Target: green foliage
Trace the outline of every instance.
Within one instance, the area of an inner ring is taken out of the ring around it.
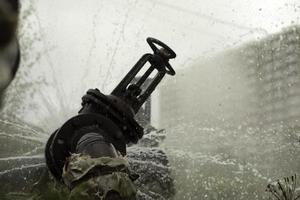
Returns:
[[[300,193],[297,197],[296,190],[296,175],[292,175],[294,176],[282,178],[284,179],[282,180],[277,180],[276,182],[268,184],[267,189],[267,191],[271,193],[272,195],[272,199],[270,196],[270,199],[279,200],[296,200],[300,199]]]

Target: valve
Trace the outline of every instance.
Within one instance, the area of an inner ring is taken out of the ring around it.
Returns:
[[[110,95],[105,95],[97,89],[90,89],[82,98],[82,107],[77,115],[73,117],[66,122],[51,135],[46,145],[45,155],[48,168],[54,177],[59,180],[62,180],[62,172],[66,159],[73,153],[80,153],[85,152],[92,156],[106,156],[111,157],[115,155],[115,150],[125,156],[126,154],[126,145],[130,143],[136,143],[143,137],[143,129],[135,119],[135,115],[166,74],[175,75],[175,71],[169,63],[169,60],[175,58],[176,54],[172,49],[162,42],[153,38],[147,38],[147,42],[153,51],[152,55],[149,53],[144,54],[115,88]],[[146,89],[141,88],[150,75],[154,70],[158,71]],[[145,67],[147,62],[151,65],[141,77],[136,77],[142,68]],[[132,80],[136,80],[134,84]]]

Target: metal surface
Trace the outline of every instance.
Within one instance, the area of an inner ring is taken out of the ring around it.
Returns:
[[[152,38],[147,38],[147,41],[154,53],[152,54],[144,54],[140,59],[133,67],[114,90],[113,89],[112,95],[117,96],[125,101],[129,105],[130,105],[136,114],[137,112],[146,100],[151,94],[166,74],[175,75],[175,71],[169,63],[169,59],[172,59],[176,57],[175,53],[172,49],[162,42],[156,39]],[[135,83],[132,83],[138,73],[149,61],[150,66],[143,76]],[[147,88],[142,91],[141,87],[145,82],[150,75],[156,68],[157,73]],[[157,45],[162,48],[159,49]]]

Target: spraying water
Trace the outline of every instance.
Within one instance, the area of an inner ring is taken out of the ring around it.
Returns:
[[[278,31],[278,25],[270,23],[263,29],[247,24],[243,26],[239,25],[239,20],[230,23],[225,19],[237,13],[228,6],[229,11],[221,19],[217,11],[211,15],[202,15],[203,9],[196,12],[168,2],[150,1],[146,3],[130,0],[122,3],[118,1],[105,4],[101,1],[74,4],[67,0],[60,3],[56,1],[46,4],[41,1],[23,1],[20,33],[22,53],[22,64],[16,78],[7,92],[0,119],[0,172],[1,180],[12,181],[14,176],[22,176],[24,182],[7,186],[5,190],[22,190],[17,185],[29,185],[31,177],[37,176],[40,172],[32,169],[44,166],[43,155],[45,142],[56,127],[78,111],[80,98],[88,88],[97,87],[108,94],[139,56],[131,55],[130,51],[141,52],[145,36],[151,35],[160,37],[169,44],[173,44],[179,55],[178,66],[190,69],[178,73],[175,83],[166,82],[159,92],[157,114],[159,127],[167,129],[167,136],[161,147],[167,152],[174,179],[176,194],[174,199],[235,199],[239,200],[268,199],[264,189],[270,181],[281,177],[299,173],[299,133],[294,118],[280,119],[276,127],[263,125],[271,120],[254,109],[252,100],[257,103],[263,100],[259,97],[253,99],[249,98],[256,90],[249,90],[251,83],[246,81],[251,74],[247,69],[238,67],[244,57],[231,51],[204,61],[199,62],[197,58],[223,51],[225,47],[234,46],[250,39],[259,41],[270,32]],[[289,5],[284,6],[278,4],[277,11],[298,9],[297,5]],[[258,51],[261,47],[251,45],[243,51],[243,55]],[[249,62],[261,68],[262,58],[254,56]],[[174,23],[174,15],[187,17],[191,25],[179,20]],[[269,50],[273,56],[287,44],[280,41],[279,47]],[[286,17],[286,25],[290,25],[290,18],[299,20],[295,13]],[[156,26],[162,12],[166,15],[166,21]],[[269,73],[260,74],[255,72],[253,76],[265,79]],[[299,34],[292,36],[294,43],[299,43]],[[277,69],[279,61],[275,60],[272,68]],[[154,18],[149,19],[145,12],[152,14]],[[277,103],[271,101],[269,105],[276,107]],[[294,73],[281,71],[288,76]],[[263,23],[254,19],[253,23]],[[77,15],[75,22],[72,13]],[[286,80],[278,75],[277,79]],[[224,30],[224,34],[219,34],[220,30]],[[49,9],[56,12],[45,12]],[[200,71],[194,70],[196,65]],[[282,87],[279,91],[287,90]],[[289,116],[283,112],[282,116]],[[281,58],[287,58],[286,54]],[[290,119],[293,123],[287,123]],[[77,33],[73,31],[80,29]]]

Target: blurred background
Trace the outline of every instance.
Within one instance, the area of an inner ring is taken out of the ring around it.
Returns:
[[[6,92],[0,116],[0,177],[1,183],[11,178],[13,173],[25,169],[32,169],[44,165],[41,160],[45,143],[52,132],[80,109],[81,97],[89,88],[98,88],[107,95],[143,54],[151,51],[146,42],[146,37],[154,37],[169,45],[179,56],[170,62],[178,74],[174,77],[166,77],[149,102],[150,107],[144,114],[146,118],[154,127],[166,129],[167,136],[162,145],[169,158],[176,191],[174,199],[219,199],[238,200],[268,199],[268,194],[264,191],[268,183],[279,178],[299,173],[300,126],[300,2],[295,0],[254,0],[250,1],[242,0],[180,0],[176,1],[166,0],[113,0],[109,1],[99,0],[80,1],[76,0],[22,0],[19,33],[22,56],[21,65],[15,79]]]

